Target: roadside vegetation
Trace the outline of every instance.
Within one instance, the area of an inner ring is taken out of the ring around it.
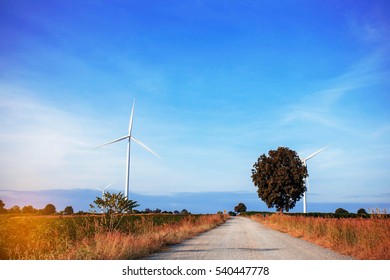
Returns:
[[[5,205],[0,199],[0,259],[44,260],[59,259],[67,260],[120,259],[134,259],[141,258],[149,254],[160,250],[167,245],[177,243],[213,228],[225,222],[228,216],[221,213],[212,215],[193,215],[186,210],[170,212],[146,209],[142,213],[134,209],[140,205],[135,201],[129,200],[121,193],[115,193],[105,192],[101,197],[97,197],[90,206],[90,212],[75,214],[71,206],[67,206],[63,211],[57,212],[54,204],[49,204],[43,209],[38,210],[30,206],[26,206],[21,209],[18,205],[5,210]]]
[[[84,259],[88,260],[95,259],[137,259],[159,250],[167,245],[177,243],[215,227],[220,224],[225,222],[226,217],[220,214],[204,215],[136,214],[124,214],[115,228],[108,226],[105,215],[69,216],[8,215],[0,215],[0,259],[23,259],[44,260],[59,259],[67,260]]]
[[[312,216],[299,214],[292,215],[288,214],[252,213],[248,213],[247,217],[252,219],[272,228],[291,235],[314,243],[333,250],[342,254],[351,256],[357,259],[369,260],[373,259],[380,260],[390,260],[390,222],[389,215],[376,210],[370,214],[363,213],[359,217],[359,214],[354,215],[340,211],[336,214],[330,215],[315,213]]]

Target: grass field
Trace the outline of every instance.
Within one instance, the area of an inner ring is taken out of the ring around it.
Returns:
[[[226,221],[225,215],[175,215],[156,214],[152,215],[127,215],[122,218],[115,229],[107,229],[104,218],[98,215],[92,216],[51,217],[43,216],[22,216],[0,215],[0,259],[25,259],[42,260],[58,259],[62,260],[71,259],[134,259],[142,257],[156,251],[169,244],[177,243],[185,239],[212,228]]]
[[[390,260],[390,218],[381,218],[381,215],[372,215],[370,219],[356,218],[337,218],[315,217],[293,216],[277,214],[271,215],[265,215],[257,214],[249,217],[273,228],[299,238],[301,238],[333,250],[342,254],[351,256],[357,259],[369,260],[373,259]]]

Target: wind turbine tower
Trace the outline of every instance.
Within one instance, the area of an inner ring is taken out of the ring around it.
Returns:
[[[328,146],[325,147],[317,151],[310,155],[306,158],[302,160],[302,161],[306,168],[307,166],[307,161],[322,151],[328,147]],[[304,192],[303,201],[303,212],[306,213],[307,213],[307,206],[306,195],[306,191]],[[305,186],[309,187],[309,180],[306,176],[305,179]]]
[[[143,143],[132,135],[132,130],[134,111],[135,99],[134,99],[132,107],[132,109],[130,117],[128,133],[127,135],[117,139],[113,140],[98,147],[96,148],[98,148],[111,144],[124,140],[127,140],[127,154],[126,167],[125,188],[125,196],[127,200],[129,196],[130,176],[130,154],[131,140],[132,140],[151,153],[160,158],[160,156],[153,151]]]

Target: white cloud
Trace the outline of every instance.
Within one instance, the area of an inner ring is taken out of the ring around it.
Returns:
[[[73,112],[57,108],[38,99],[30,92],[24,89],[2,85],[0,89],[0,124],[2,128],[0,140],[0,188],[5,189],[41,189],[79,187],[89,183],[84,172],[90,172],[93,168],[91,164],[96,157],[92,151],[91,147],[94,143],[93,138],[97,134],[92,128],[91,121],[79,112]]]

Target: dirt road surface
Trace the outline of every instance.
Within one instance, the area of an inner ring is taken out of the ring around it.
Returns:
[[[297,238],[291,237],[290,235],[276,231],[266,227],[259,223],[244,217],[235,217],[230,219],[224,224],[214,229],[204,233],[194,238],[187,240],[180,244],[171,246],[162,252],[151,255],[146,259],[161,260],[247,260],[254,259],[277,260],[303,260],[352,259],[349,257],[341,255],[329,250]]]

